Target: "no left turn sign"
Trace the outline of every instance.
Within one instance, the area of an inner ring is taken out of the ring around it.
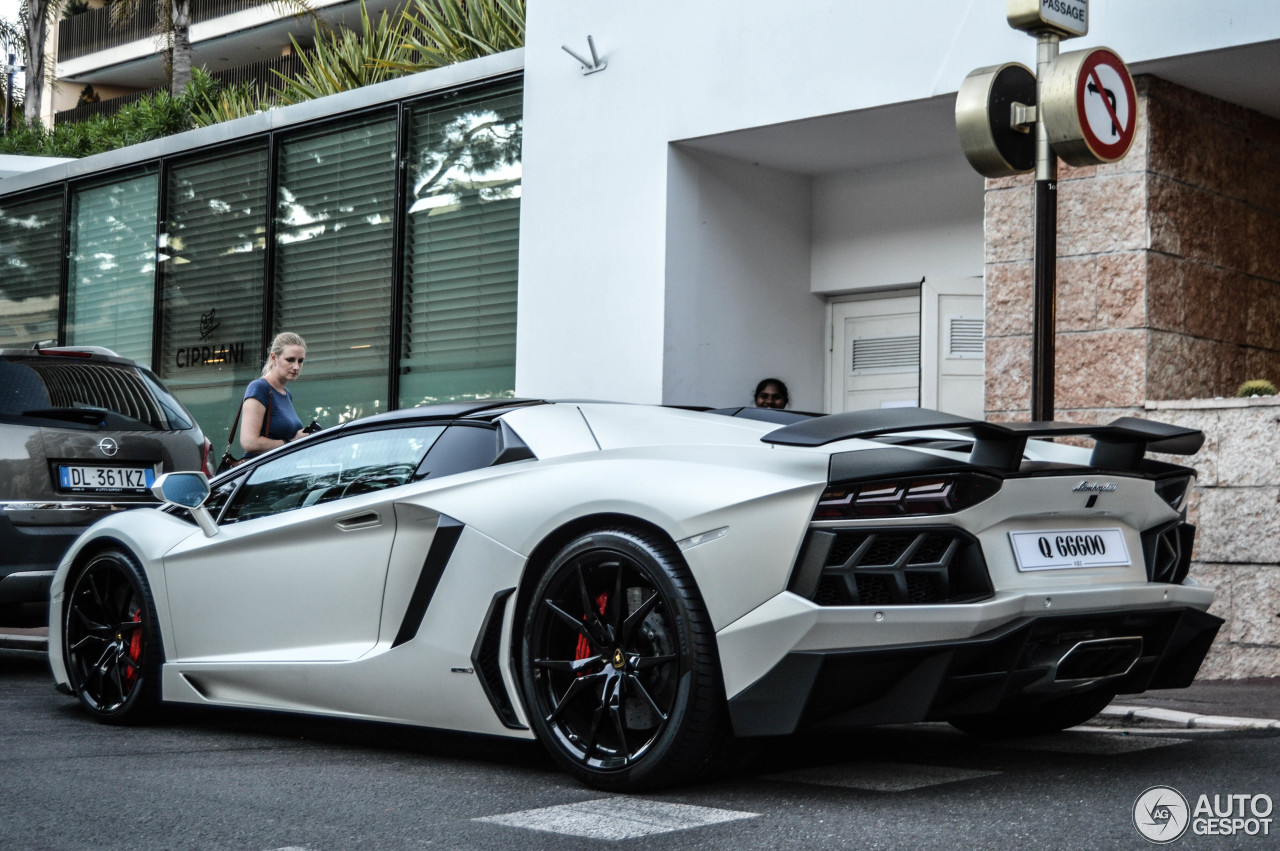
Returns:
[[[1095,48],[1060,55],[1050,66],[1042,83],[1042,109],[1050,143],[1059,157],[1073,165],[1087,165],[1116,161],[1127,153],[1135,137],[1137,113],[1137,97],[1131,76],[1120,57],[1107,48]]]

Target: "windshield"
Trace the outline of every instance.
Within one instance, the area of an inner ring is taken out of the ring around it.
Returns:
[[[192,422],[182,407],[155,378],[145,371],[128,365],[49,358],[9,358],[0,358],[0,415],[10,420],[26,418],[51,420],[61,426],[90,428],[103,427],[118,430],[171,430],[192,428]]]

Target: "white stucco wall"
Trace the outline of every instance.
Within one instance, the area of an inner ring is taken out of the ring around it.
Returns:
[[[778,377],[788,383],[794,409],[822,409],[822,384],[808,379],[821,374],[825,311],[821,299],[810,293],[812,192],[809,178],[673,146],[670,150],[664,345],[664,402],[672,404],[749,405],[756,382],[765,377]]]
[[[526,110],[516,388],[521,395],[604,397],[649,402],[682,400],[738,379],[731,369],[749,347],[729,341],[741,316],[723,324],[721,335],[705,333],[711,320],[690,324],[667,302],[673,293],[705,306],[718,300],[682,291],[673,275],[694,283],[698,277],[670,256],[672,175],[687,178],[670,155],[671,144],[826,116],[851,115],[851,127],[871,130],[864,143],[878,151],[870,167],[808,168],[802,163],[780,180],[810,182],[811,291],[825,293],[858,287],[861,279],[899,283],[920,278],[917,268],[937,268],[945,275],[971,276],[981,257],[981,184],[958,159],[938,160],[953,131],[937,108],[975,67],[1010,61],[1034,64],[1034,40],[1007,27],[1003,2],[939,0],[904,4],[802,0],[781,4],[764,0],[651,0],[645,3],[602,3],[597,0],[530,0],[526,49]],[[1269,0],[1093,0],[1090,35],[1064,44],[1064,50],[1107,44],[1132,64],[1280,38],[1280,17]],[[915,116],[929,102],[931,153],[919,154],[921,137],[892,119]],[[590,33],[608,69],[586,76],[561,45],[586,55]],[[700,351],[695,366],[672,364],[708,341],[722,350]],[[805,308],[783,309],[787,325],[803,322]],[[814,140],[812,127],[807,143],[828,150],[840,140]],[[753,226],[740,223],[725,230],[749,234]],[[747,316],[763,313],[747,297]]]
[[[950,159],[920,161],[823,176],[814,180],[812,289],[816,293],[835,293],[917,282],[923,278],[963,278],[983,275],[983,178],[971,169],[961,155]]]

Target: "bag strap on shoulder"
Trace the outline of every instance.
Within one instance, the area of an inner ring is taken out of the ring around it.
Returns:
[[[244,397],[239,402],[228,437],[227,443],[224,455],[230,453],[233,442],[236,438],[238,426],[243,410]],[[261,436],[269,436],[270,421],[271,417],[273,396],[269,388],[268,398],[266,407],[267,411]]]

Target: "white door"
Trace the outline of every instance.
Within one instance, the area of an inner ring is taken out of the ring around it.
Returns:
[[[222,527],[215,537],[194,535],[164,558],[173,622],[175,661],[196,659],[230,661],[339,661],[356,659],[371,649],[378,639],[388,561],[396,529],[394,507],[373,493],[301,508],[284,515],[268,516]]]
[[[981,420],[985,413],[985,320],[982,278],[928,280],[922,284],[922,326],[925,330],[922,346],[922,406]]]
[[[169,661],[349,661],[367,653],[379,639],[390,557],[397,530],[397,514],[385,488],[407,481],[445,429],[443,425],[412,425],[369,432],[357,430],[311,443],[266,462],[247,474],[222,514],[216,536],[193,535],[165,555],[164,566],[174,640]],[[416,539],[425,554],[431,539],[424,535]]]
[[[921,301],[919,288],[832,303],[832,340],[829,385],[829,411],[833,413],[887,407],[916,406],[920,405]]]

